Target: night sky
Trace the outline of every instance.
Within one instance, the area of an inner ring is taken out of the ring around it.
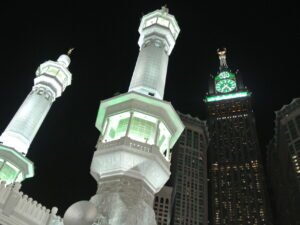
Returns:
[[[206,118],[204,98],[208,88],[209,75],[217,72],[219,64],[216,52],[217,48],[227,47],[227,61],[232,71],[239,69],[245,84],[252,93],[253,107],[256,119],[261,149],[265,152],[265,146],[273,135],[275,111],[280,109],[283,105],[291,102],[293,98],[300,97],[299,81],[300,27],[299,8],[291,3],[274,3],[259,1],[240,1],[236,3],[228,1],[217,2],[213,1],[186,1],[182,0],[164,1],[152,1],[115,0],[104,4],[101,2],[49,1],[32,6],[28,5],[28,1],[21,3],[14,2],[2,8],[0,13],[1,25],[0,80],[1,86],[0,131],[3,131],[31,89],[37,67],[48,59],[56,60],[60,54],[67,52],[69,48],[74,47],[70,69],[73,75],[72,84],[54,104],[30,147],[28,156],[35,164],[35,177],[23,182],[22,191],[50,209],[53,205],[59,207],[59,214],[63,215],[68,206],[79,200],[88,200],[96,191],[96,183],[89,173],[90,164],[99,132],[94,126],[100,101],[111,97],[118,92],[123,93],[127,91],[138,54],[139,49],[137,43],[139,35],[137,30],[142,15],[159,8],[167,3],[170,13],[175,16],[181,29],[180,35],[170,58],[165,95],[165,100],[170,101],[177,110],[196,116],[203,120]]]

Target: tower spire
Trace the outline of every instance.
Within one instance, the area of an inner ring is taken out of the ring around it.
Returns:
[[[221,49],[217,49],[217,52],[219,56],[220,63],[219,70],[221,71],[229,68],[228,67],[226,60],[226,55],[227,49],[225,48]]]

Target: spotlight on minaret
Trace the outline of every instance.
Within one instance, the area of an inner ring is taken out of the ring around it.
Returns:
[[[171,155],[170,150],[176,142],[185,127],[170,102],[163,101],[168,61],[176,40],[180,31],[179,27],[173,15],[169,14],[167,7],[162,8],[143,16],[139,29],[140,36],[139,41],[140,50],[128,92],[108,99],[101,102],[96,122],[96,126],[101,133],[91,165],[91,173],[98,184],[97,194],[90,199],[98,208],[99,217],[104,218],[109,225],[155,225],[155,215],[152,207],[155,194],[164,186],[170,175],[170,161]]]
[[[33,168],[33,163],[25,157],[29,147],[41,125],[47,114],[53,102],[62,94],[66,87],[71,84],[72,76],[68,69],[68,67],[71,61],[69,55],[71,52],[70,50],[68,55],[63,54],[55,61],[47,61],[39,66],[36,72],[36,76],[32,90],[23,103],[0,137],[0,179],[10,183],[16,181],[21,181],[28,177],[32,177],[34,173]]]

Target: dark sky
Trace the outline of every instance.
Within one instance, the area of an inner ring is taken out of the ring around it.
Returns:
[[[274,111],[291,102],[293,98],[300,96],[299,81],[300,25],[299,8],[287,1],[281,3],[258,1],[240,1],[236,2],[226,1],[188,1],[184,0],[162,1],[152,1],[114,0],[103,5],[102,1],[56,1],[46,1],[30,6],[27,1],[18,4],[14,1],[0,10],[1,25],[0,79],[1,87],[0,130],[3,131],[31,89],[37,66],[47,60],[56,60],[59,55],[66,52],[71,47],[75,47],[70,70],[73,75],[73,83],[53,105],[30,148],[28,156],[35,164],[35,177],[23,182],[23,191],[47,207],[59,206],[59,214],[63,215],[67,207],[76,201],[89,199],[96,191],[96,183],[89,174],[90,164],[99,133],[94,125],[100,101],[110,97],[115,93],[127,91],[138,54],[138,28],[141,16],[160,7],[167,3],[171,13],[175,16],[182,29],[173,52],[170,58],[165,95],[165,100],[170,101],[177,110],[205,119],[205,107],[203,99],[208,89],[209,74],[215,74],[218,68],[217,48],[224,47],[228,49],[228,64],[233,71],[239,69],[246,85],[252,91],[254,112],[256,116],[259,140],[263,150],[273,134]]]

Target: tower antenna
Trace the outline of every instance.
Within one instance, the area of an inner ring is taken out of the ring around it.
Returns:
[[[217,49],[217,52],[219,56],[220,64],[219,70],[221,71],[228,68],[228,66],[226,60],[226,55],[227,49],[225,48],[221,49]]]

